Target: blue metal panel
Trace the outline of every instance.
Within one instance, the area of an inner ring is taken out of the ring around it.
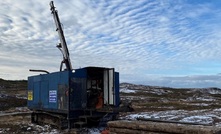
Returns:
[[[40,95],[39,90],[40,92],[40,82],[34,82],[33,95],[33,106],[35,107],[39,107],[39,103]]]
[[[48,105],[49,101],[48,99],[50,98],[48,98],[49,94],[47,90],[49,85],[48,82],[49,81],[41,81],[40,85],[41,84],[40,92],[39,96],[40,96],[39,100],[40,100],[41,107],[44,108],[49,108],[49,103]]]
[[[58,90],[59,87],[67,87],[68,89],[69,85],[69,76],[70,72],[68,71],[64,71],[62,72],[58,72],[50,74],[49,74],[48,78],[49,82],[49,87],[48,92],[50,93],[52,93],[48,95],[49,99],[53,97],[55,93],[56,95],[55,101],[54,101],[51,99],[51,101],[49,101],[49,108],[52,109],[58,109],[58,101],[60,102],[65,100],[62,97],[62,95],[64,95],[66,91],[64,88],[64,91]],[[61,109],[60,105],[59,103],[59,108]]]
[[[80,69],[76,69],[74,73],[73,72],[73,77],[78,78],[86,78],[87,76],[87,70],[84,68]]]
[[[87,74],[87,70],[83,68],[84,69],[79,69],[75,70],[75,71],[72,76],[70,86],[71,84],[71,90],[70,97],[71,95],[70,102],[70,106],[71,110],[78,109],[82,109],[85,105],[86,107],[87,99],[86,82]]]
[[[115,75],[115,106],[119,106],[120,102],[119,89],[119,73],[117,72],[116,71],[114,77]]]
[[[71,74],[71,72],[69,71],[64,71],[62,72],[58,72],[47,74],[40,75],[34,76],[28,78],[28,94],[32,94],[30,93],[33,92],[33,97],[32,101],[30,98],[28,101],[28,107],[32,109],[39,110],[58,110],[58,99],[60,104],[60,100],[64,101],[63,97],[65,94],[65,89],[63,92],[63,88],[59,90],[57,89],[60,87],[64,87],[68,89],[69,87],[69,78]]]
[[[27,105],[29,108],[32,104],[33,94],[32,88],[33,90],[33,81],[32,83],[33,79],[32,78],[34,77],[28,77],[28,82],[29,80],[28,84],[28,88],[27,99],[28,97]]]
[[[28,98],[28,108],[36,110],[50,111],[62,113],[66,113],[72,118],[76,118],[80,115],[82,110],[87,106],[87,85],[88,75],[87,68],[84,68],[80,69],[76,69],[74,73],[70,71],[65,71],[46,74],[28,77],[28,95],[33,96]],[[119,94],[119,73],[115,71],[114,75],[115,95],[114,99],[115,97],[114,103],[115,101],[115,106],[119,106],[120,101]],[[72,110],[68,112],[68,98],[70,95],[70,110]],[[96,69],[95,67],[96,72],[92,75],[96,75],[97,67]],[[99,69],[105,69],[103,68],[98,68]],[[93,72],[92,70],[91,73]]]
[[[47,75],[47,79],[49,80],[49,88],[47,89],[48,95],[49,107],[47,108],[52,109],[58,109],[58,84],[64,83],[60,81],[62,81],[61,76],[64,73],[62,72],[55,72],[57,73],[52,73]]]

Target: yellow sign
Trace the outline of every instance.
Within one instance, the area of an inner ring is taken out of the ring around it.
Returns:
[[[31,101],[33,100],[33,91],[28,91],[28,100]]]

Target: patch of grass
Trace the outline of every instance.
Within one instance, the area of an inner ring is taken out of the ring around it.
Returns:
[[[157,98],[161,99],[162,98],[166,98],[168,100],[175,100],[186,99],[192,96],[199,97],[197,96],[202,96],[202,93],[198,91],[194,92],[195,93],[189,92],[187,92],[191,90],[186,89],[169,89],[171,90],[166,89],[165,92],[166,93],[159,94],[153,93],[149,93],[142,90],[139,91],[135,93],[122,93],[119,95],[124,96],[129,96],[142,97]]]
[[[3,111],[7,110],[11,108],[18,107],[23,107],[27,106],[27,100],[25,99],[19,99],[15,97],[9,97],[7,98],[0,98],[0,110]]]
[[[22,90],[27,89],[27,80],[4,80],[0,78],[0,89],[13,89],[13,90],[17,89],[18,90]]]
[[[151,111],[168,110],[186,110],[190,111],[193,110],[210,109],[214,109],[219,108],[221,107],[221,103],[212,103],[205,101],[193,101],[189,102],[173,101],[164,102],[156,101],[133,101],[133,105],[135,106],[135,110],[138,111]],[[193,104],[203,104],[201,103],[209,104],[207,105],[190,105]]]

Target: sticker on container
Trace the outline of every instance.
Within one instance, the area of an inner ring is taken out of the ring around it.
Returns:
[[[28,100],[31,101],[33,100],[33,91],[28,91]]]
[[[57,91],[55,90],[50,90],[49,93],[49,102],[52,103],[56,103],[57,101]]]

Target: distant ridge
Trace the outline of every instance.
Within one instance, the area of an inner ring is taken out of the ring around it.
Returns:
[[[19,89],[17,88],[22,89],[27,89],[27,80],[5,80],[1,78],[0,79],[0,89],[10,89],[14,88]]]
[[[191,88],[177,88],[173,87],[159,86],[149,85],[139,84],[135,84],[124,82],[122,83],[120,83],[120,87],[136,87],[137,88],[138,87],[143,88],[141,87],[150,88],[155,88],[170,89],[198,89],[205,90],[210,89],[217,90],[221,90],[221,89],[216,87],[212,87],[198,88],[193,88],[195,87]]]

